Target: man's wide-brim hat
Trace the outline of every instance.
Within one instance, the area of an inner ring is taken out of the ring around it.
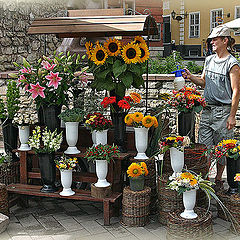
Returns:
[[[208,38],[212,38],[224,36],[231,36],[231,33],[229,28],[225,26],[221,25],[220,25],[216,27],[212,29],[212,30],[209,36],[208,37]]]

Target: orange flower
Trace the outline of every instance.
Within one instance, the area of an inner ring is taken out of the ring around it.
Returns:
[[[128,168],[127,173],[129,177],[137,177],[143,174],[143,171],[140,165],[136,163],[132,163]]]
[[[125,117],[124,122],[128,125],[132,125],[133,121],[133,117],[131,116],[134,114],[127,114]]]
[[[141,99],[142,99],[140,94],[139,94],[135,92],[131,93],[130,94],[131,97],[135,103],[140,103]]]
[[[154,116],[152,117],[153,121],[153,124],[156,129],[158,126],[158,122],[156,117]]]
[[[147,176],[149,172],[148,171],[147,166],[145,162],[140,162],[140,164],[144,171],[144,175]]]
[[[150,128],[154,123],[154,122],[153,118],[149,115],[147,116],[145,116],[142,121],[143,126],[147,128]]]
[[[132,120],[138,123],[141,121],[142,121],[143,117],[143,114],[140,112],[135,112],[132,117],[134,119]]]

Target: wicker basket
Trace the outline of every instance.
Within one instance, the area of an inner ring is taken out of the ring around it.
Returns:
[[[226,191],[220,191],[222,192],[217,192],[217,195],[220,200],[229,211],[230,211],[231,206],[230,197],[230,196],[226,194]],[[226,221],[229,221],[228,217],[226,215],[218,203],[217,206],[217,211],[218,217]]]
[[[232,223],[230,227],[230,230],[234,233],[240,234],[240,195],[238,194],[233,194],[235,195],[231,195],[230,199],[229,197],[230,203],[230,211],[233,217],[234,217],[234,221]]]
[[[17,162],[12,162],[6,166],[2,167],[0,167],[0,183],[7,185],[13,183],[19,183],[20,179],[20,163],[19,161]]]
[[[151,189],[148,187],[144,187],[146,188],[142,191],[138,191],[138,192],[131,191],[129,187],[125,187],[123,191],[122,210],[122,218],[121,222],[123,225],[132,226],[145,226],[149,221],[149,213],[150,197]]]
[[[184,164],[186,167],[186,168],[195,172],[198,174],[202,173],[202,176],[205,176],[208,172],[209,169],[209,165],[208,160],[206,156],[202,156],[203,152],[207,150],[206,146],[204,144],[200,144],[196,143],[194,146],[194,148],[185,148],[184,151]],[[163,171],[164,173],[168,173],[169,175],[173,173],[172,166],[171,168],[170,154],[168,150],[164,155],[163,167]]]
[[[195,211],[198,215],[198,217],[194,219],[185,219],[181,217],[180,216],[181,211],[177,211],[170,213],[169,214],[167,221],[167,234],[166,238],[169,240],[184,240],[188,239],[201,240],[207,240],[212,239],[213,234],[212,217],[212,213],[210,212],[209,211],[206,215],[206,210],[201,208],[196,208]]]
[[[0,184],[0,213],[1,213],[8,216],[9,215],[8,200],[8,194],[7,189],[5,184]]]

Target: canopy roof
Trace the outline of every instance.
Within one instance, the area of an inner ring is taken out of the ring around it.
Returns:
[[[77,17],[65,17],[47,18],[35,19],[29,29],[27,34],[57,34],[61,38],[84,37],[100,37],[119,36],[154,35],[158,34],[158,30],[156,22],[154,18],[150,15],[125,15],[123,16],[99,16]]]
[[[223,24],[224,25],[231,29],[231,30],[236,31],[240,31],[240,18],[238,18],[236,19],[231,21]]]

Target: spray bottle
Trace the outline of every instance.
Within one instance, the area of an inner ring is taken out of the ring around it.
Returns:
[[[182,72],[186,71],[182,69],[179,69],[179,64],[177,67],[177,70],[172,72],[173,73],[175,73],[174,85],[174,89],[178,91],[179,90],[185,86],[185,80],[182,76]]]

